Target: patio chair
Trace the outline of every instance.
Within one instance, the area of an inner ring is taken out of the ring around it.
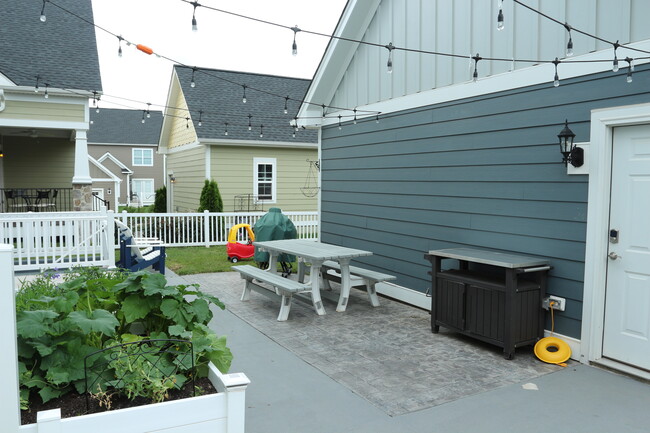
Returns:
[[[165,246],[161,244],[161,241],[153,238],[135,238],[130,228],[119,220],[114,220],[117,227],[120,247],[120,259],[116,264],[118,267],[132,271],[136,271],[150,267],[164,275],[165,271]]]
[[[24,195],[24,190],[17,190],[5,189],[4,191],[6,207],[6,212],[23,212],[29,210],[29,203],[28,199]]]
[[[37,190],[37,194],[34,202],[31,206],[32,210],[37,212],[42,211],[46,211],[50,206],[50,190]]]

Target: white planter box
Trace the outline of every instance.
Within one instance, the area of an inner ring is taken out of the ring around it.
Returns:
[[[167,433],[205,432],[216,433],[244,433],[245,390],[249,382],[248,378],[241,373],[223,375],[210,363],[209,378],[219,393],[172,401],[69,418],[61,419],[60,410],[55,409],[37,413],[38,423],[20,426],[19,432],[32,433],[139,433],[163,431]]]
[[[175,433],[244,433],[245,411],[245,390],[250,382],[244,373],[221,374],[213,364],[209,365],[209,378],[219,393],[131,408],[61,419],[60,409],[37,412],[37,424],[20,425],[18,366],[15,307],[13,252],[13,246],[0,244],[0,327],[3,331],[0,340],[3,344],[3,349],[0,353],[0,369],[3,373],[3,383],[0,389],[0,433],[146,433],[154,432]]]

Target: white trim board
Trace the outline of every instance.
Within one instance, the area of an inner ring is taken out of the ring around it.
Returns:
[[[553,88],[554,64],[542,64],[482,78],[475,83],[471,81],[433,89],[371,104],[358,106],[358,119],[370,117],[374,119],[375,114],[363,116],[362,110],[373,111],[378,111],[385,114],[452,101],[546,83]],[[604,62],[600,63],[583,63],[562,65],[560,79],[579,77],[601,72],[611,71],[611,64]],[[310,107],[300,112],[301,116],[318,118],[318,120],[311,119],[299,121],[299,125],[309,127],[333,125],[338,123],[338,118],[333,114],[328,114],[327,118],[322,121],[320,107]],[[611,48],[578,56],[570,60],[601,60],[611,58]],[[628,45],[631,47],[650,51],[650,39]],[[623,65],[618,73],[621,80],[625,80],[627,67]],[[346,116],[352,116],[353,112],[350,110],[337,112]],[[646,59],[635,61],[636,66],[650,62]],[[562,91],[561,83],[556,90]],[[318,122],[308,124],[306,122]]]
[[[411,305],[430,311],[431,309],[431,297],[421,292],[391,283],[381,282],[376,285],[376,289],[378,293]]]
[[[201,144],[210,145],[230,146],[261,147],[295,148],[303,148],[316,149],[318,145],[317,141],[313,143],[301,142],[264,141],[233,140],[211,139],[201,138],[200,140]]]
[[[604,322],[609,218],[612,150],[614,127],[646,124],[650,124],[650,104],[633,105],[592,110],[591,116],[590,142],[588,155],[590,171],[589,177],[587,225],[584,286],[580,361],[584,363],[601,360],[602,356],[602,344],[604,328]]]

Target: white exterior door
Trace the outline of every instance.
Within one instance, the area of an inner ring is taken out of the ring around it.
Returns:
[[[635,126],[614,128],[610,218],[610,238],[607,262],[607,276],[606,299],[603,344],[603,356],[644,369],[650,370],[650,125]]]

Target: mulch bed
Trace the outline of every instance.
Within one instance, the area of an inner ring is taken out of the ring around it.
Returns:
[[[91,398],[89,401],[89,411],[86,410],[86,399],[84,395],[77,394],[75,391],[43,404],[38,396],[30,402],[30,409],[21,411],[21,425],[36,423],[37,412],[51,409],[60,408],[62,418],[72,417],[92,413],[104,412],[108,409],[104,407],[100,407],[97,400]],[[131,400],[124,396],[114,396],[111,401],[111,410],[113,410],[150,404],[150,400],[141,397]],[[194,396],[191,381],[179,390],[170,390],[168,401],[175,400]],[[195,385],[202,390],[195,395],[213,394],[217,392],[208,378],[200,378],[196,380]]]

